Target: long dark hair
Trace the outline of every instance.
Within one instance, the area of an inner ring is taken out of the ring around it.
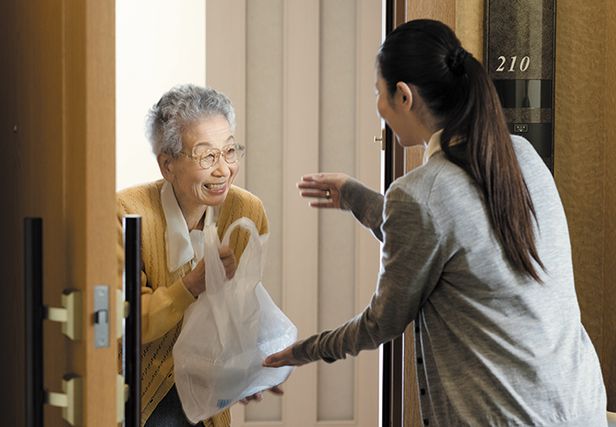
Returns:
[[[536,219],[534,207],[517,161],[498,96],[492,83],[481,64],[464,49],[452,30],[442,22],[421,19],[408,22],[398,27],[387,36],[378,53],[377,61],[380,74],[386,83],[391,97],[395,92],[397,82],[403,82],[414,85],[419,95],[443,128],[441,147],[447,158],[465,170],[477,184],[483,194],[493,229],[503,248],[506,256],[515,269],[540,282],[539,274],[532,260],[545,269],[537,252],[532,221]]]

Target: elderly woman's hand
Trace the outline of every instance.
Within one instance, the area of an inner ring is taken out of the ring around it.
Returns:
[[[206,287],[205,278],[205,266],[203,258],[202,260],[198,262],[194,269],[183,277],[184,286],[189,290],[194,297],[198,297],[198,295],[205,291]],[[219,255],[225,269],[226,276],[229,280],[234,276],[237,266],[236,260],[232,249],[228,246],[221,246],[219,250]]]
[[[222,262],[224,266],[227,279],[232,279],[237,269],[237,265],[233,250],[228,246],[221,246],[219,250],[219,255]]]
[[[350,176],[342,173],[316,173],[303,176],[301,181],[296,184],[300,191],[300,196],[311,199],[319,199],[316,201],[311,201],[309,206],[320,208],[341,208],[341,189]]]

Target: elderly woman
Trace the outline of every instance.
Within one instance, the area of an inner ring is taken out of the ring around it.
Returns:
[[[142,422],[147,426],[190,426],[183,413],[174,383],[172,349],[180,332],[184,311],[206,288],[203,255],[203,230],[206,209],[213,209],[220,238],[231,223],[241,217],[249,217],[255,224],[262,235],[268,231],[268,221],[261,201],[249,192],[233,185],[245,149],[234,138],[235,119],[233,107],[227,97],[214,89],[183,84],[168,91],[150,111],[147,124],[148,136],[164,179],[121,191],[117,197],[119,221],[125,214],[139,214],[142,218],[142,383],[141,388]],[[237,263],[248,241],[248,233],[238,229],[231,237],[230,246],[220,248],[220,255],[229,278],[234,274]],[[226,410],[203,422],[206,426],[221,427],[230,425],[230,413]]]

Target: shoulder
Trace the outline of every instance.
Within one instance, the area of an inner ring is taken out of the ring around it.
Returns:
[[[266,233],[268,229],[268,222],[264,206],[259,197],[246,190],[236,186],[232,186],[222,207],[220,213],[219,222],[225,227],[237,219],[242,217],[246,217],[252,220],[257,226],[262,234]]]
[[[532,145],[528,140],[521,136],[515,135],[511,135],[511,142],[517,157],[520,159],[529,160],[534,160],[541,161],[540,157]]]
[[[446,159],[443,153],[437,153],[424,165],[417,168],[394,181],[387,193],[387,199],[391,201],[405,201],[428,206],[435,198],[448,197],[456,192],[459,187],[468,185],[469,180],[468,174],[458,166]]]
[[[255,210],[256,211],[264,211],[263,203],[257,196],[245,189],[232,185],[225,201],[225,207],[232,210],[249,211]]]
[[[157,181],[127,188],[118,192],[116,196],[118,210],[119,210],[126,214],[142,214],[153,209],[160,207],[160,191],[164,180],[159,180]]]
[[[533,187],[538,183],[540,188],[553,184],[553,176],[533,145],[526,139],[520,136],[512,135],[511,140],[518,162],[520,168],[522,172],[527,185],[529,189]]]

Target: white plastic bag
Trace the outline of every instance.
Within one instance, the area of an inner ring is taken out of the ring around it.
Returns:
[[[260,365],[267,355],[280,351],[296,341],[297,328],[275,304],[261,283],[265,257],[265,246],[268,236],[260,236],[254,223],[247,218],[241,218],[230,225],[223,237],[222,244],[227,245],[232,231],[240,225],[250,232],[250,239],[242,255],[234,277],[228,280],[218,254],[219,242],[215,225],[205,225],[205,240],[206,291],[185,312],[182,329],[173,350],[175,383],[186,416],[193,423],[206,419],[241,399],[284,382],[291,373],[292,367],[276,368],[265,368]]]

